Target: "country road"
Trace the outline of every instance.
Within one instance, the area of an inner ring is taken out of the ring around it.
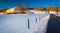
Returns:
[[[60,33],[60,17],[52,14],[51,13],[50,18],[48,22],[47,29],[47,33]]]

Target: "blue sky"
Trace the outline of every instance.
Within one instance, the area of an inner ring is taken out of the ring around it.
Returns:
[[[55,6],[56,2],[57,3],[59,7],[60,5],[60,0],[55,1],[57,0],[23,0],[23,3],[29,6],[29,8],[40,7],[45,7],[49,4],[52,4],[50,5]],[[21,5],[22,1],[22,0],[0,0],[0,9],[7,8],[12,8],[15,7],[19,2]]]

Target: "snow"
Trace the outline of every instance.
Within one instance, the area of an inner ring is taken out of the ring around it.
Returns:
[[[44,12],[39,12],[41,13],[29,14],[14,14],[4,15],[0,15],[0,33],[45,33],[46,27],[47,22],[49,18],[48,14],[47,14]],[[28,29],[28,18],[29,20],[29,25],[30,23],[29,27],[30,25],[30,29]],[[37,19],[37,24],[36,21],[36,17]],[[33,11],[32,9],[31,11]]]
[[[60,16],[60,12],[58,12],[58,15],[57,14],[57,12],[53,11],[50,11],[50,14],[53,14],[59,16]]]
[[[38,33],[45,33],[46,31],[47,25],[50,15],[46,16],[38,22],[35,28],[35,32]]]
[[[31,10],[27,10],[33,12],[36,14],[39,14],[46,13],[46,11],[39,11]]]
[[[57,16],[60,16],[60,12],[58,12],[59,15]]]

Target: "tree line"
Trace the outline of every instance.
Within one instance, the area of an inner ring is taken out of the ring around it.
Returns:
[[[44,7],[46,8],[40,7],[32,8],[36,11],[53,11],[57,12],[57,15],[59,11],[60,13],[60,7],[53,7],[49,5],[50,6]],[[29,10],[29,7],[26,5],[22,4],[18,4],[15,9],[17,12],[19,9],[20,13],[27,13],[24,11]],[[1,10],[0,9],[0,13],[6,13],[6,9],[7,10],[10,8],[5,8]],[[13,13],[14,13],[14,12],[13,11]]]

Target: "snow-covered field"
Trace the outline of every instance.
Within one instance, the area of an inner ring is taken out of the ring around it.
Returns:
[[[41,21],[44,17],[48,15],[48,14],[43,13],[41,14],[16,14],[4,15],[0,15],[0,33],[37,33],[34,28],[37,28],[35,26],[40,22],[41,24]],[[29,25],[30,23],[29,27],[30,25],[30,29],[28,29],[28,18],[29,20]],[[36,17],[37,19],[37,24],[36,21]],[[46,17],[44,21],[47,19]],[[43,21],[42,20],[42,22],[43,22]],[[42,31],[41,30],[41,32],[42,32]]]
[[[45,33],[46,31],[46,26],[48,19],[49,21],[49,17],[48,13],[45,12],[47,11],[41,11],[43,12],[39,11],[36,12],[32,10],[29,11],[36,13],[34,14],[14,14],[4,15],[0,15],[0,33]],[[28,18],[29,19],[29,23],[30,25],[29,24],[30,28],[28,30]],[[56,14],[56,12],[50,12],[50,14]],[[36,21],[36,17],[37,19],[37,24]]]

